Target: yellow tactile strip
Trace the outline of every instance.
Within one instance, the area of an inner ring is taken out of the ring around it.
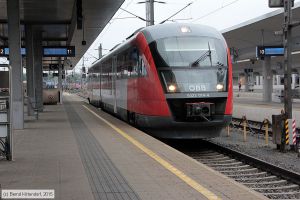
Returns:
[[[204,187],[194,180],[175,167],[171,164],[159,156],[154,152],[148,148],[146,147],[135,139],[122,130],[117,127],[105,119],[101,117],[96,113],[87,107],[88,106],[82,105],[86,109],[98,118],[104,122],[122,136],[138,148],[156,161],[163,166],[163,167],[171,172],[183,181],[200,193],[208,199],[211,200],[217,200],[222,199],[216,195],[212,192]]]

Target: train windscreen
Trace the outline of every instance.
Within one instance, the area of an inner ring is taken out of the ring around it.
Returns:
[[[215,67],[208,69],[209,68],[203,69],[181,69],[183,68],[168,70],[160,70],[160,76],[164,82],[166,92],[173,93],[179,93],[186,92],[190,93],[197,92],[223,92],[227,91],[227,68],[222,67],[216,68]]]
[[[215,38],[205,37],[193,37],[175,37],[161,38],[149,45],[152,51],[158,68],[163,67],[195,67],[218,66],[227,66],[227,57],[226,48],[223,41]]]
[[[166,91],[170,93],[179,93],[186,92],[190,93],[197,92],[223,92],[227,91],[227,80],[228,68],[226,47],[223,41],[219,39],[208,37],[170,37],[168,38],[163,38],[153,42],[150,46],[156,66],[158,69],[159,75]]]

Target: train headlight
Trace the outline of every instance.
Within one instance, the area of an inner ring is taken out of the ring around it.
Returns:
[[[184,33],[190,33],[191,31],[191,30],[188,26],[185,26],[181,27],[181,32]]]
[[[172,84],[168,86],[169,93],[170,92],[175,92],[176,90],[176,86]]]
[[[224,85],[222,84],[218,84],[217,83],[216,88],[218,91],[222,91],[224,89]]]

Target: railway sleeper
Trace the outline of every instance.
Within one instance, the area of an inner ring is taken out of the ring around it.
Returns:
[[[237,181],[239,181],[241,179],[248,179],[249,177],[254,178],[262,178],[267,177],[267,175],[263,175],[251,176],[246,176],[240,175],[240,177],[237,177],[233,178]],[[253,181],[255,182],[251,182],[253,183],[257,183],[257,181]]]
[[[201,156],[207,156],[220,155],[220,153],[213,151],[209,152],[202,152],[194,153],[194,155]]]
[[[231,177],[230,178],[237,180],[244,178],[244,179],[251,178],[263,178],[268,176],[268,174],[261,174],[263,175],[255,173],[253,174],[238,174],[237,176]],[[226,176],[228,176],[227,174]]]
[[[231,178],[239,177],[243,176],[244,177],[255,177],[253,176],[258,177],[262,177],[267,175],[267,172],[256,172],[258,173],[243,174],[228,175],[227,176]]]
[[[236,170],[236,172],[242,171],[243,169],[251,167],[252,170],[252,167],[248,165],[239,165],[230,167],[222,165],[225,167],[214,167],[215,170],[222,170],[223,168],[223,171],[227,171]]]
[[[210,161],[206,161],[208,162],[203,161],[203,163],[209,163],[207,164],[211,163],[215,164],[228,163],[233,163],[237,161],[238,160],[232,159],[227,159],[229,160],[224,160]]]
[[[292,192],[278,193],[263,193],[263,195],[264,195],[271,199],[299,199],[300,197],[300,192],[298,191],[294,191],[296,192]]]
[[[210,155],[200,156],[196,156],[200,159],[207,159],[210,160],[208,159],[222,158],[227,157],[221,154],[217,154],[219,155]]]
[[[263,182],[255,183],[245,183],[243,184],[249,187],[260,185],[258,186],[265,186],[263,185],[267,186],[270,185],[275,187],[281,185],[286,185],[288,182],[285,180],[280,180],[276,181]]]
[[[220,158],[210,159],[205,159],[202,157],[195,157],[197,156],[193,157],[193,158],[198,160],[202,162],[202,161],[205,162],[205,161],[208,162],[216,162],[223,161],[232,160],[232,159],[226,156]]]
[[[233,162],[229,163],[216,163],[212,164],[208,163],[207,165],[211,166],[209,167],[225,166],[234,166],[239,165],[244,163],[241,162]]]
[[[234,173],[241,176],[242,175],[251,174],[259,172],[260,171],[256,168],[247,168],[249,169],[237,170],[227,170],[221,171],[221,170],[218,172],[226,174],[230,173]]]
[[[204,150],[200,152],[196,151],[195,152],[193,151],[183,151],[183,153],[190,155],[188,156],[193,156],[204,155],[212,153],[216,153],[216,151]]]
[[[261,192],[267,191],[269,193],[277,193],[285,191],[286,192],[291,192],[299,189],[299,186],[294,184],[290,185],[289,185],[277,187],[273,187],[257,188],[250,188],[256,191]]]
[[[236,181],[241,182],[262,182],[267,180],[274,181],[278,180],[278,177],[274,176],[268,176],[264,177],[250,178],[244,178],[236,179]]]

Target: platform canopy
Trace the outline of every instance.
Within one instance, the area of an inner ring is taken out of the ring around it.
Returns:
[[[25,28],[26,24],[36,25],[34,27],[39,27],[42,32],[43,38],[43,46],[53,46],[72,45],[76,46],[76,56],[71,59],[73,68],[113,16],[125,0],[82,0],[83,28],[78,30],[77,19],[78,9],[76,5],[76,0],[21,0],[20,1],[21,31],[22,43],[25,47]],[[0,0],[0,45],[4,46],[8,45],[8,38],[7,15],[6,0]],[[49,63],[55,63],[58,58],[44,58],[44,65],[49,65]],[[86,41],[86,45],[82,45],[82,40]],[[84,38],[83,35],[83,30],[84,32]]]
[[[261,45],[283,45],[283,39],[282,35],[278,35],[278,31],[281,31],[283,26],[283,9],[278,9],[278,10],[271,12],[261,16],[242,23],[224,30],[222,32],[230,48],[234,49],[236,57],[233,66],[234,73],[243,72],[245,68],[251,68],[258,72],[262,72],[262,63],[260,60],[256,61],[256,46]],[[300,26],[297,27],[292,30],[292,49],[293,53],[292,60],[293,60],[292,65],[294,69],[300,69]],[[271,62],[273,69],[278,71],[282,71],[282,65],[283,57],[273,57]],[[293,21],[300,21],[300,3],[296,3],[293,9]]]

